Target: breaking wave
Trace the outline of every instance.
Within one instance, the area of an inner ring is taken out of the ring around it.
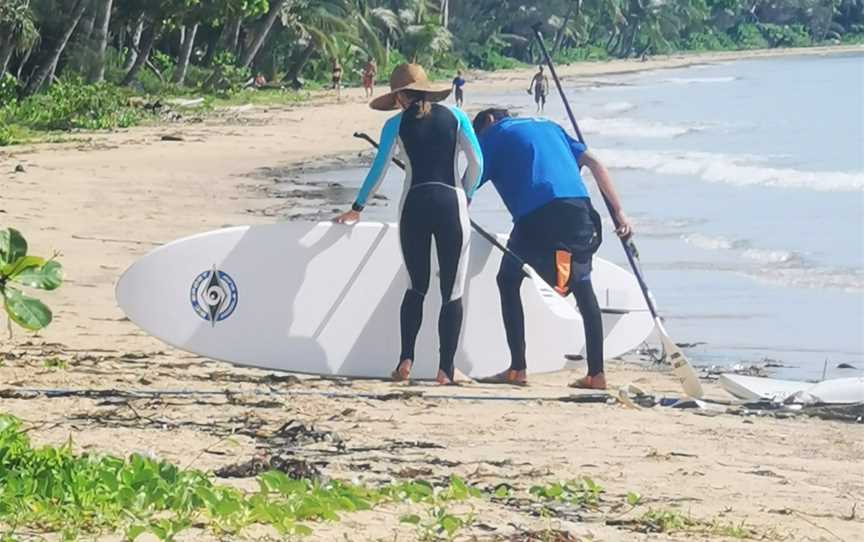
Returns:
[[[674,77],[663,80],[663,82],[677,84],[681,84],[685,85],[696,84],[721,83],[727,83],[739,79],[738,77],[730,76],[720,76],[718,77]]]
[[[588,117],[579,122],[585,131],[595,135],[599,135],[615,137],[662,138],[674,138],[687,134],[704,130],[706,126],[700,125],[674,124],[645,121],[639,121],[628,118],[600,118]]]
[[[647,170],[658,173],[696,177],[704,181],[723,183],[741,186],[758,185],[782,188],[796,188],[823,191],[864,191],[864,172],[808,171],[759,165],[759,157],[698,152],[674,152],[610,149],[597,151],[603,158],[605,162],[610,168]]]
[[[864,291],[864,270],[855,268],[837,267],[820,267],[807,260],[803,255],[793,251],[760,248],[754,247],[750,241],[719,236],[711,236],[695,233],[680,236],[684,241],[692,246],[706,250],[721,250],[732,251],[744,261],[742,265],[731,266],[724,268],[723,264],[711,263],[704,263],[705,270],[723,270],[741,273],[771,284],[804,288],[829,288],[850,291]]]

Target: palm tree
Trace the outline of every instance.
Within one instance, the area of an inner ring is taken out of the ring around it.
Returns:
[[[39,40],[39,35],[30,6],[30,0],[8,0],[0,5],[0,79],[4,76],[12,56],[16,51],[21,52],[28,50]]]

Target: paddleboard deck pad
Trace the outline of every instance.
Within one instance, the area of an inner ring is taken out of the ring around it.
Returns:
[[[184,238],[155,249],[125,270],[116,287],[116,301],[131,321],[150,334],[179,349],[238,365],[292,372],[360,377],[386,377],[396,365],[400,350],[399,310],[408,282],[402,262],[396,225],[364,222],[349,227],[330,223],[288,222],[279,224],[228,228]],[[503,254],[476,233],[472,235],[464,298],[464,323],[455,365],[469,376],[487,376],[507,368],[510,361],[495,278]],[[603,312],[606,358],[614,357],[638,347],[654,328],[634,275],[610,263],[595,257],[592,281]],[[550,312],[528,279],[522,285],[526,325],[527,356],[530,373],[548,372],[563,369],[566,355],[584,352],[582,321],[560,319]],[[418,339],[412,377],[431,378],[436,374],[438,359],[437,321],[441,303],[433,252],[433,277],[424,307],[424,321]]]

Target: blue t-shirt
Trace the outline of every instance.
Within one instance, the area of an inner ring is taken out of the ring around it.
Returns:
[[[465,81],[462,77],[457,77],[453,79],[453,85],[455,85],[457,89],[461,89],[461,87],[465,85]]]
[[[484,160],[483,183],[491,180],[513,218],[514,222],[552,200],[566,198],[588,198],[589,194],[579,172],[578,158],[588,149],[585,145],[573,139],[557,123],[537,118],[504,118],[486,129],[479,138]]]

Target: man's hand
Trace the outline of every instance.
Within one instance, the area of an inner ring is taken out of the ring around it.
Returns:
[[[354,210],[350,210],[334,218],[333,222],[340,224],[344,224],[348,225],[353,224],[358,222],[360,218],[360,213]]]
[[[616,233],[620,238],[625,239],[629,238],[633,234],[632,226],[629,221],[626,215],[622,211],[618,211],[615,218],[618,225],[616,229]]]

